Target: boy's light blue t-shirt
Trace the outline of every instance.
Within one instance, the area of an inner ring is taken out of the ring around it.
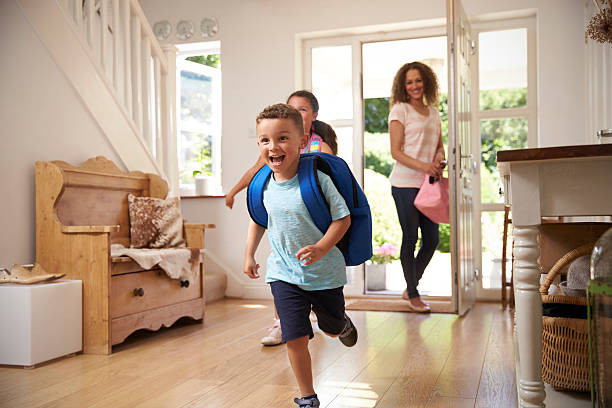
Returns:
[[[346,266],[344,258],[340,250],[335,245],[319,260],[305,267],[304,261],[298,261],[296,255],[299,250],[305,246],[314,244],[322,238],[323,234],[315,225],[302,199],[297,175],[290,180],[283,182],[276,182],[272,176],[264,188],[263,201],[268,214],[268,235],[272,251],[267,261],[266,276],[266,283],[274,281],[282,281],[294,284],[305,290],[319,290],[336,288],[346,285]],[[338,220],[350,214],[349,210],[342,196],[337,190],[329,176],[319,171],[318,175],[321,187],[326,199],[329,204],[332,220]]]

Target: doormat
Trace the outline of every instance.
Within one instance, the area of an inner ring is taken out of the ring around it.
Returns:
[[[376,311],[399,312],[409,312],[414,313],[409,308],[406,301],[400,298],[396,299],[378,299],[366,298],[364,299],[346,299],[346,304],[345,308],[348,310],[363,311]],[[430,301],[426,300],[430,305],[432,313],[455,313],[454,307],[450,301]]]

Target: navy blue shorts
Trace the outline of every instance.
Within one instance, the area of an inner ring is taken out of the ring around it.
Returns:
[[[274,302],[281,325],[283,342],[285,342],[305,336],[314,337],[313,331],[309,317],[311,309],[316,314],[319,328],[324,332],[335,335],[341,333],[345,327],[343,287],[314,291],[306,291],[293,284],[282,281],[275,281],[270,283],[271,290],[274,298]]]

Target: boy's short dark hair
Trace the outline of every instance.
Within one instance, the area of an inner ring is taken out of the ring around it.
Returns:
[[[298,130],[303,134],[304,132],[303,122],[301,114],[296,109],[291,106],[287,104],[280,103],[268,106],[258,115],[256,119],[256,123],[258,124],[264,119],[288,119],[292,121],[295,125]]]

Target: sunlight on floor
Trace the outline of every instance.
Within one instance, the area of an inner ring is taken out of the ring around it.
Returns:
[[[246,304],[244,305],[239,306],[241,307],[251,309],[265,309],[269,307],[269,306],[264,305],[260,304]]]
[[[335,401],[334,399],[334,403],[339,402],[339,405],[344,407],[367,408],[375,407],[378,401],[379,395],[372,390],[372,384],[353,382],[345,382],[327,381],[324,385],[325,387],[334,388],[340,391],[341,393]]]
[[[368,408],[372,408],[376,406],[377,400],[375,399],[372,400],[368,399],[355,398],[346,396],[339,396],[337,400],[340,402],[340,406],[345,407]]]

